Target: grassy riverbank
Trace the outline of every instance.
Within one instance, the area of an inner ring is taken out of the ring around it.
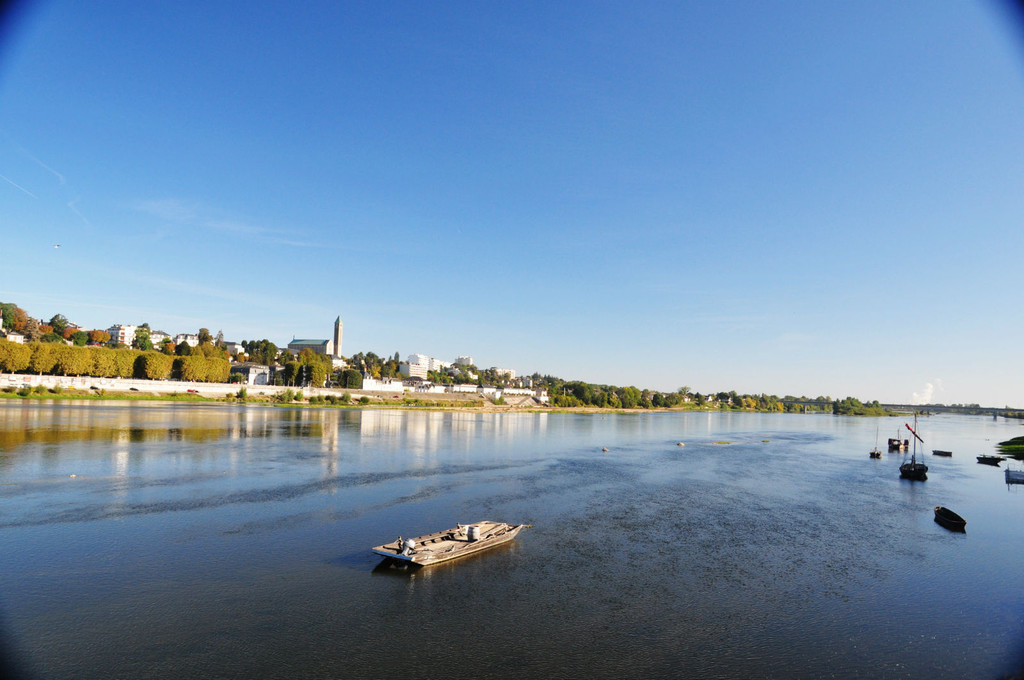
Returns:
[[[720,409],[692,405],[670,408],[611,409],[591,406],[553,407],[540,405],[528,406],[510,406],[483,400],[454,399],[450,400],[427,399],[407,397],[390,399],[375,397],[318,396],[307,397],[300,391],[278,395],[251,395],[244,389],[224,397],[212,397],[182,392],[156,393],[131,391],[83,390],[37,386],[33,388],[3,389],[0,393],[0,398],[39,401],[60,400],[176,402],[262,405],[293,408],[325,408],[352,409],[367,408],[433,410],[490,413],[528,413],[533,412],[556,413],[632,413],[698,411],[716,411]]]
[[[335,395],[305,397],[301,391],[289,391],[275,395],[251,395],[244,389],[223,397],[212,397],[194,393],[171,392],[165,393],[132,391],[90,390],[37,387],[0,390],[0,398],[36,401],[50,401],[57,400],[179,402],[245,404],[291,407],[334,408],[385,408],[398,409],[402,408],[495,411],[549,411],[547,407],[513,407],[498,405],[482,400],[430,400],[418,398],[384,399],[365,396]]]
[[[1019,436],[997,444],[998,449],[1001,454],[1013,457],[1024,461],[1024,436]]]

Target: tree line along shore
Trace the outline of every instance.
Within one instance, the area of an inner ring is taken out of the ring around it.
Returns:
[[[310,390],[310,399],[319,396],[314,391],[329,387],[352,391],[362,391],[363,376],[401,380],[399,352],[390,357],[363,351],[349,358],[345,368],[335,368],[330,358],[305,349],[295,356],[266,339],[239,342],[245,354],[231,357],[220,333],[214,338],[206,328],[199,329],[197,346],[165,340],[154,347],[147,323],[140,326],[132,347],[114,343],[107,331],[78,329],[59,313],[46,324],[34,319],[13,303],[0,303],[4,330],[24,334],[29,343],[14,342],[0,338],[0,373],[184,382],[217,385],[246,382],[240,374],[231,372],[232,358],[273,367],[273,385]],[[881,416],[897,414],[875,401],[865,403],[853,397],[835,400],[828,396],[804,397],[729,392],[701,393],[684,386],[671,392],[592,383],[536,373],[524,379],[531,387],[547,391],[547,408],[631,410],[646,409],[736,410],[770,412],[822,412],[840,415]],[[461,366],[457,372],[431,371],[426,380],[435,384],[476,384],[480,386],[509,387],[508,377],[493,370]],[[407,394],[375,396],[371,400],[463,405],[466,400],[451,394],[431,394],[426,398]],[[0,385],[1,394],[38,398],[39,392],[21,385]],[[281,389],[269,395],[253,394],[250,386],[248,399],[278,399]],[[504,398],[498,397],[490,402],[501,407]],[[229,394],[222,389],[216,390],[222,398]],[[1009,410],[1003,415],[1017,416]]]
[[[17,384],[0,386],[0,394],[27,398],[119,398],[148,399],[173,397],[185,400],[218,399],[340,405],[373,403],[464,407],[502,406],[504,402],[435,394],[425,398],[409,395],[350,395],[361,390],[361,381],[343,373],[360,373],[351,369],[334,374],[334,390],[323,389],[328,369],[319,356],[308,354],[297,357],[283,373],[293,379],[301,375],[306,379],[307,395],[299,389],[258,390],[252,386],[240,385],[236,392],[225,392],[231,378],[230,363],[224,351],[211,342],[201,343],[189,356],[176,356],[150,350],[96,346],[72,346],[62,343],[37,342],[22,344],[0,339],[0,373],[108,379],[131,379],[161,382],[152,386],[159,393],[139,392],[134,388],[109,385],[84,391],[53,384],[49,386]],[[551,376],[534,375],[532,380],[548,389],[551,402],[544,408],[625,410],[642,409],[720,410],[826,412],[855,415],[887,415],[877,402],[865,405],[852,397],[836,402],[827,397],[790,399],[769,395],[741,395],[733,391],[710,394],[693,393],[687,386],[670,393],[642,389],[564,380]],[[180,389],[164,381],[218,384],[222,386],[217,395],[198,396],[195,390],[175,395]],[[394,363],[370,353],[359,357],[361,364],[378,374],[384,362]]]

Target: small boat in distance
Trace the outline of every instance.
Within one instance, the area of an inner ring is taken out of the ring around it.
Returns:
[[[932,450],[932,454],[936,456],[947,457],[952,457],[952,451],[938,450]]]
[[[510,542],[522,529],[530,525],[514,525],[498,522],[482,521],[469,524],[460,524],[454,528],[418,537],[403,539],[401,536],[395,541],[372,548],[372,552],[390,559],[422,566],[426,566],[448,561],[473,554]]]
[[[899,439],[899,429],[896,436],[898,437],[888,439],[888,450],[890,453],[897,452],[905,452],[909,446],[909,439]]]
[[[1002,456],[994,455],[981,455],[977,457],[977,463],[995,466],[999,466],[1004,459]]]
[[[875,445],[873,449],[869,453],[870,457],[874,459],[881,458],[881,451],[878,447],[878,428],[876,425],[876,436]]]
[[[934,509],[935,522],[952,531],[965,532],[966,520],[955,512],[947,508],[937,505]]]

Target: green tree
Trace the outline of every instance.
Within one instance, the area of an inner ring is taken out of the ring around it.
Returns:
[[[230,377],[230,361],[226,359],[217,357],[206,358],[207,366],[207,381],[217,383],[226,383]]]
[[[241,343],[250,361],[268,366],[273,365],[276,361],[278,353],[278,349],[275,344],[266,339],[256,341],[244,341]]]
[[[174,352],[176,356],[190,356],[192,353],[192,347],[184,340],[178,344],[175,348]]]
[[[125,348],[123,349],[117,349],[113,350],[111,355],[113,359],[114,367],[114,373],[112,377],[129,378],[133,376],[134,372],[134,364],[139,352],[135,350]]]
[[[70,338],[73,343],[77,346],[82,347],[86,345],[89,339],[88,333],[78,330],[71,334]]]
[[[623,408],[630,409],[638,407],[641,403],[642,395],[640,391],[635,387],[627,387],[619,388],[616,392],[622,407]]]
[[[328,374],[326,367],[320,363],[315,363],[313,364],[309,364],[309,372],[307,378],[308,384],[315,387],[323,387],[326,381]]]
[[[27,313],[22,309],[13,303],[0,303],[0,313],[2,313],[2,329],[9,331],[17,331],[23,329],[25,323],[28,317]]]
[[[31,345],[33,353],[29,368],[31,372],[39,374],[52,374],[56,365],[58,346],[51,343],[34,343]]]
[[[116,350],[103,347],[93,347],[88,349],[91,354],[93,363],[91,371],[91,375],[99,377],[113,377],[116,373],[115,364],[113,354]]]
[[[201,345],[211,343],[213,338],[212,337],[209,330],[206,328],[200,328],[198,334],[198,343]]]
[[[284,365],[284,380],[286,385],[295,386],[301,378],[301,374],[300,374],[302,366],[298,361],[287,361]]]
[[[49,326],[53,329],[53,332],[63,336],[63,333],[68,326],[68,317],[62,314],[54,314],[50,318]]]
[[[136,360],[135,369],[135,375],[140,378],[152,380],[163,380],[170,377],[173,361],[172,357],[166,355],[161,353],[151,351],[140,354]]]
[[[68,320],[63,314],[55,314],[50,320],[48,324],[53,328],[53,331],[63,336],[64,331],[68,325]]]
[[[39,340],[43,333],[37,320],[31,317],[27,317],[23,325],[22,331],[27,341],[32,342]]]
[[[195,382],[203,382],[207,381],[208,370],[206,357],[198,355],[190,355],[177,358],[173,362],[174,370],[174,374],[184,381]]]
[[[144,351],[148,351],[154,349],[150,337],[150,330],[145,324],[137,328],[134,339],[131,347]]]
[[[92,364],[91,357],[84,347],[62,345],[57,348],[54,370],[63,375],[73,375],[78,376],[90,373],[92,368]]]
[[[29,367],[32,357],[32,350],[31,346],[0,339],[0,372],[4,372],[13,373],[23,371]]]
[[[362,389],[362,376],[357,370],[351,369],[346,369],[341,373],[339,386],[346,389]]]

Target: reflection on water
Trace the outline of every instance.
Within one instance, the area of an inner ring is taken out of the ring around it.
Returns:
[[[43,678],[311,677],[443,676],[447,678],[574,677],[994,678],[1016,670],[1024,624],[1024,592],[1016,585],[1024,553],[1024,495],[1004,484],[1001,470],[974,464],[974,456],[1019,433],[1018,423],[940,416],[921,423],[929,447],[954,450],[953,459],[929,458],[929,481],[915,485],[898,479],[899,455],[871,460],[876,420],[822,416],[747,414],[498,414],[283,408],[233,405],[0,402],[0,590],[11,631]],[[383,564],[368,548],[393,538],[483,519],[533,524],[512,543],[471,558],[407,572]],[[932,507],[949,506],[968,519],[971,532],[954,535],[933,522]]]
[[[320,439],[325,452],[337,452],[344,437],[355,437],[363,441],[383,442],[389,440],[399,442],[405,450],[415,454],[425,454],[453,443],[466,451],[480,437],[512,437],[522,434],[543,435],[549,414],[489,414],[458,412],[413,412],[378,410],[279,408],[255,405],[230,407],[205,405],[144,402],[54,402],[41,409],[38,402],[0,401],[0,452],[11,452],[30,444],[58,444],[82,441],[115,443],[172,442],[214,443],[220,439],[311,437]]]

